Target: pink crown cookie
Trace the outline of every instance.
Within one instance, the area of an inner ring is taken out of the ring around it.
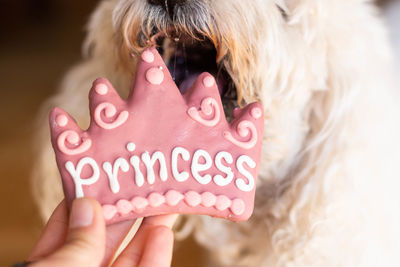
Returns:
[[[85,196],[97,199],[103,207],[103,212],[108,224],[124,220],[153,215],[171,213],[194,213],[226,218],[235,221],[242,221],[249,218],[253,210],[256,180],[259,167],[263,129],[263,113],[261,104],[255,103],[234,111],[234,118],[230,124],[226,121],[215,79],[208,73],[201,74],[185,94],[181,95],[156,49],[150,48],[142,53],[129,97],[126,101],[121,99],[111,84],[105,79],[100,78],[95,81],[89,94],[91,121],[89,128],[85,131],[81,130],[73,118],[60,108],[54,108],[50,115],[51,138],[62,180],[65,196],[69,206],[73,199]]]

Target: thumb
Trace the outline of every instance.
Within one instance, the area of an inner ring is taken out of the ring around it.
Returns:
[[[103,259],[105,247],[105,224],[101,207],[100,206],[97,201],[86,198],[75,199],[72,205],[69,221],[69,228],[65,244],[59,249],[44,259],[31,266],[79,266],[98,267]]]

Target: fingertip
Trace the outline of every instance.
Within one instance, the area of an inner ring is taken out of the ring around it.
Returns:
[[[71,265],[94,266],[98,266],[100,263],[103,257],[105,249],[105,223],[101,207],[96,200],[88,198],[80,198],[74,200],[72,204],[69,219],[69,229],[65,245],[58,250],[50,259],[55,261],[62,259]]]
[[[72,205],[69,222],[69,228],[73,229],[76,228],[85,227],[89,226],[93,223],[94,215],[94,206],[89,199],[85,199],[83,198],[81,199],[76,199],[72,204]]]
[[[95,200],[90,198],[78,198],[73,201],[70,214],[69,221],[69,231],[67,237],[67,242],[71,243],[83,241],[89,245],[100,248],[104,247],[105,241],[105,222],[101,207],[99,203]]]
[[[104,223],[104,219],[101,206],[96,200],[89,198],[78,198],[73,201],[70,214],[69,221],[69,229],[77,228],[86,227],[90,226],[94,224],[98,224],[103,225]]]
[[[147,217],[143,220],[143,224],[145,225],[160,226],[164,226],[171,229],[175,223],[178,217],[178,214],[167,214],[165,215],[159,215],[155,216]]]
[[[103,258],[105,247],[105,223],[101,208],[98,202],[92,199],[86,198],[81,198],[73,201],[70,212],[68,227],[65,225],[66,235],[66,242],[58,249],[40,260],[38,263],[44,266],[80,266],[95,267],[99,266]],[[55,238],[62,233],[60,232],[53,232],[52,235]]]
[[[158,241],[162,244],[164,245],[165,244],[173,243],[174,238],[174,234],[171,228],[168,227],[163,225],[162,225],[154,227],[151,231],[150,229],[149,237],[149,241]]]
[[[145,247],[142,258],[139,265],[141,267],[150,267],[152,266],[167,267],[171,265],[173,249],[174,237],[173,231],[168,226],[160,225],[156,226],[149,231]],[[156,258],[154,254],[155,250],[158,253]]]

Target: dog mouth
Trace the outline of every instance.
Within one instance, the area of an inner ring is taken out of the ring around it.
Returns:
[[[153,35],[150,40],[153,45],[155,45],[158,51],[162,57],[182,95],[191,87],[197,76],[203,72],[207,72],[214,76],[216,80],[227,120],[231,122],[233,115],[233,110],[238,106],[236,88],[233,81],[221,63],[217,61],[217,50],[212,42],[208,39],[200,35],[191,35],[175,31],[169,31],[165,32],[159,32]]]

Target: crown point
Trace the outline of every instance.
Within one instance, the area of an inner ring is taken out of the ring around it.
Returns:
[[[203,78],[203,82],[204,86],[208,87],[212,87],[215,83],[215,81],[214,77],[213,77],[209,75],[207,75],[207,76]]]
[[[142,54],[141,56],[142,60],[148,63],[152,63],[154,60],[154,55],[151,51],[147,50],[145,50]]]
[[[163,82],[164,78],[164,74],[161,69],[154,67],[147,70],[146,75],[146,80],[150,83],[154,85],[159,85]]]
[[[56,118],[56,122],[58,126],[62,127],[66,126],[68,122],[68,118],[63,114],[59,115]]]
[[[108,90],[107,84],[106,86],[104,83],[100,83],[96,85],[95,89],[96,93],[100,95],[104,95],[107,94]]]

